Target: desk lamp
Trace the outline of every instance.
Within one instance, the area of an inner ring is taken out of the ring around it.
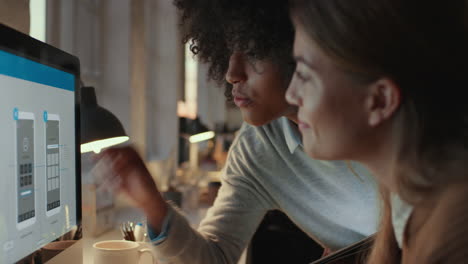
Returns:
[[[101,107],[97,103],[97,101],[94,87],[81,87],[81,102],[80,106],[81,116],[81,153],[93,151],[98,154],[101,150],[101,149],[116,145],[125,142],[129,140],[120,121],[109,111]]]
[[[193,120],[185,118],[180,118],[180,126],[181,136],[188,139],[190,143],[189,154],[190,168],[196,170],[198,169],[198,143],[211,139],[215,136],[214,132],[209,130],[206,126],[202,124],[198,117]]]
[[[129,140],[129,138],[126,134],[120,121],[109,111],[99,106],[97,101],[94,87],[81,87],[80,118],[81,130],[81,153],[93,152],[98,153],[105,148],[119,144]],[[87,228],[92,236],[98,235],[112,228],[114,215],[113,199],[111,195],[103,189],[99,190],[92,184],[88,184],[83,187],[87,193],[83,203],[87,209]],[[87,162],[87,159],[82,159],[83,163],[83,171],[89,172],[94,164]]]

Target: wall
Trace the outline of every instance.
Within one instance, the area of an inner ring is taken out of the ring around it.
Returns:
[[[176,113],[176,102],[183,84],[183,75],[182,46],[178,29],[177,13],[170,0],[48,0],[48,27],[47,42],[79,57],[81,62],[82,78],[85,85],[95,86],[99,104],[112,112],[119,118],[131,140],[147,163],[155,179],[159,182],[169,174],[173,174],[178,140],[178,121]]]
[[[167,159],[177,144],[177,132],[176,103],[182,75],[181,46],[178,28],[177,15],[171,1],[160,0],[156,1],[152,0],[48,0],[48,42],[79,57],[81,62],[83,80],[86,85],[95,85],[99,104],[112,112],[119,118],[132,141],[147,161]]]
[[[114,113],[121,121],[127,133],[131,136],[130,113],[131,109],[130,102],[130,38],[130,0],[48,0],[47,42],[79,57],[81,65],[81,77],[85,85],[95,87],[99,104]]]
[[[0,23],[2,23],[26,34],[29,34],[30,21],[29,10],[29,0],[0,0]]]
[[[206,64],[198,64],[198,94],[197,99],[198,115],[204,124],[214,130],[216,124],[221,124],[226,123],[229,129],[235,129],[240,127],[243,121],[240,111],[237,107],[228,107],[226,104],[226,100],[224,94],[225,89],[207,78],[208,68]]]

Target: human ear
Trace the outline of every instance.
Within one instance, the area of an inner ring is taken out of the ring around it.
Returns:
[[[366,109],[368,113],[368,123],[371,127],[375,127],[381,124],[392,117],[400,105],[401,103],[401,92],[400,88],[393,80],[386,78],[382,78],[369,85],[369,92],[366,99]]]

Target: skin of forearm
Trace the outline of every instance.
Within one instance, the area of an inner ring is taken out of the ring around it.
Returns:
[[[159,233],[161,232],[162,226],[164,219],[167,214],[168,210],[168,205],[164,200],[160,194],[158,194],[154,199],[143,208],[142,208],[146,215],[148,224],[153,228],[154,232]]]

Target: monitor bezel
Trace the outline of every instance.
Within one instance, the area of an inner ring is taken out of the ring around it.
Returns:
[[[42,42],[0,23],[0,50],[2,50],[51,67],[74,75],[75,79],[75,89],[74,93],[75,109],[75,152],[76,194],[76,216],[77,226],[81,225],[82,219],[82,209],[81,202],[82,198],[81,187],[81,164],[80,141],[80,116],[79,99],[80,77],[80,68],[79,59],[72,55],[50,45]]]

